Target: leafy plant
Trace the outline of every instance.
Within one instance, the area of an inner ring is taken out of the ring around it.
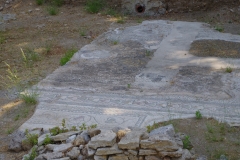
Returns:
[[[116,45],[118,44],[118,41],[114,40],[116,41],[113,41],[113,44]]]
[[[192,147],[190,140],[190,137],[189,136],[185,136],[183,140],[182,139],[183,143],[183,148],[186,149],[191,149]]]
[[[87,125],[84,123],[83,122],[81,126],[79,126],[79,129],[82,131],[87,129]]]
[[[79,32],[81,36],[86,36],[86,28],[80,28],[80,31]]]
[[[215,28],[215,30],[220,31],[218,32],[223,32],[224,30],[223,26],[219,25],[218,24]]]
[[[49,129],[51,135],[54,136],[60,133],[64,133],[69,131],[66,127],[66,126],[65,122],[66,124],[65,119],[63,119],[62,122],[62,128],[61,128],[58,126],[57,126],[53,128]]]
[[[42,5],[44,2],[44,0],[36,0],[36,4],[38,5]]]
[[[47,9],[48,13],[51,15],[57,15],[59,11],[57,7],[53,6],[49,6]]]
[[[37,98],[39,94],[35,91],[31,90],[30,92],[29,90],[21,93],[20,92],[20,96],[19,97],[27,104],[37,104]]]
[[[30,153],[29,154],[24,156],[23,159],[26,160],[34,160],[35,158],[36,156],[37,158],[37,147],[33,147]]]
[[[38,135],[36,134],[29,134],[29,132],[26,136],[27,139],[26,139],[33,147],[33,145],[37,145],[38,143]]]
[[[127,88],[131,88],[131,84],[127,84]]]
[[[227,68],[226,66],[225,72],[230,73],[233,71],[233,68],[229,66]]]
[[[48,136],[50,135],[46,135],[45,139],[43,141],[43,145],[45,145],[53,143],[52,139]]]
[[[4,43],[6,39],[2,31],[0,31],[0,44],[3,44]]]
[[[107,15],[116,16],[117,14],[116,10],[115,10],[111,8],[107,9],[108,10],[104,13]]]
[[[153,130],[157,128],[159,128],[160,124],[159,126],[159,123],[155,123],[155,120],[153,124],[154,125],[148,125],[147,128],[147,132],[149,132],[149,133]]]
[[[152,55],[152,52],[148,50],[146,52],[146,56],[148,56],[148,57]]]
[[[5,62],[4,62],[7,67],[6,73],[7,71],[7,76],[6,76],[8,83],[5,83],[0,81],[2,86],[4,86],[6,88],[11,88],[12,86],[16,86],[20,85],[21,80],[18,76],[18,74],[17,70],[13,68],[8,64]],[[2,79],[5,79],[5,77],[4,77],[0,75]]]
[[[55,5],[53,6],[58,6],[59,7],[63,5],[64,1],[65,0],[51,0],[51,4]]]
[[[202,115],[200,111],[198,109],[198,112],[197,110],[195,114],[197,119],[201,119],[202,117]]]
[[[65,54],[64,57],[61,58],[60,63],[61,66],[65,65],[69,60],[70,62],[70,60],[74,54],[75,53],[78,51],[75,49],[70,49],[72,50],[68,50]]]
[[[7,130],[7,134],[9,134],[13,133],[14,129],[15,128],[10,128]]]
[[[92,13],[97,13],[104,7],[105,3],[105,1],[103,0],[88,0],[85,7],[86,11]]]
[[[14,119],[14,121],[15,121],[19,120],[20,116],[21,115],[17,114]]]

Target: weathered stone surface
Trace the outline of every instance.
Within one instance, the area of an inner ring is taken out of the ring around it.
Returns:
[[[128,160],[128,157],[126,155],[122,154],[117,154],[119,155],[109,156],[108,160]]]
[[[162,159],[156,156],[145,156],[145,160],[162,160]]]
[[[134,150],[128,150],[129,153],[136,156],[138,153],[138,151]]]
[[[86,142],[83,136],[81,135],[77,135],[77,136],[74,141],[75,142],[73,142],[75,146],[84,145],[86,144]]]
[[[139,148],[139,146],[140,138],[142,134],[136,131],[132,131],[128,133],[120,140],[120,142],[118,144],[119,148],[122,149],[134,149],[132,150]]]
[[[89,145],[86,146],[87,150],[87,155],[89,156],[93,156],[96,152],[96,150],[89,147],[87,146]]]
[[[69,157],[65,157],[64,158],[56,159],[53,160],[70,160],[70,158]]]
[[[66,143],[73,143],[75,141],[76,135],[73,135],[69,137],[66,141]]]
[[[37,156],[34,160],[45,160],[45,157],[44,159],[43,154],[41,154]]]
[[[42,155],[45,159],[49,160],[61,158],[64,156],[62,152],[50,152]]]
[[[74,159],[78,158],[78,157],[80,153],[80,149],[79,151],[78,147],[73,147],[69,152],[68,151],[66,155],[69,157],[71,158],[69,159]]]
[[[64,141],[70,137],[71,136],[75,134],[78,134],[80,132],[78,131],[72,131],[64,133],[57,134],[59,135],[53,136],[51,137],[53,141],[57,142],[58,141]]]
[[[107,148],[98,148],[96,154],[97,155],[105,155],[118,154],[123,153],[123,151],[119,149],[117,144],[115,144],[111,147]]]
[[[113,130],[112,131],[117,134],[117,133],[119,130],[123,130],[125,128],[119,127],[115,127],[111,129]]]
[[[22,149],[25,151],[26,151],[30,150],[33,146],[28,140],[27,138],[24,138],[21,144],[22,145]]]
[[[94,158],[94,160],[107,160],[107,156],[101,156],[95,155]]]
[[[86,143],[87,143],[91,140],[90,136],[89,136],[87,131],[83,131],[80,135],[84,138],[85,142]]]
[[[41,135],[38,139],[38,146],[42,145],[43,144],[44,140],[47,136],[50,137],[51,137],[51,134],[49,133],[48,133]]]
[[[45,148],[50,151],[53,151],[54,148],[58,146],[58,144],[48,144],[48,146],[47,144]]]
[[[172,158],[172,160],[195,160],[196,159],[195,156],[192,155],[189,150],[185,149],[183,149],[182,152],[182,156],[178,158]]]
[[[129,160],[138,160],[138,157],[130,154],[129,157],[128,155]]]
[[[159,138],[151,141],[152,140],[143,140],[140,142],[141,146],[141,148],[146,149],[154,149],[158,151],[176,151],[180,148],[178,147],[176,142],[171,140],[167,137],[163,136],[164,137],[157,137]]]
[[[122,0],[122,5],[123,11],[131,14],[152,15],[150,16],[164,14],[166,13],[161,11],[164,9],[165,9],[166,12],[166,7],[165,3],[162,3],[166,1],[154,0],[156,1],[152,0],[151,1],[147,0],[136,1],[128,0]]]
[[[88,134],[91,138],[101,133],[101,130],[97,128],[92,129],[88,130]]]
[[[139,155],[156,155],[157,154],[156,150],[146,149],[140,149],[139,151]]]
[[[88,144],[89,147],[95,149],[99,148],[100,147],[104,147],[113,146],[116,142],[116,134],[112,131],[105,131],[100,134],[92,138],[90,142]]]
[[[28,133],[31,134],[37,134],[39,138],[43,133],[43,128],[35,128],[33,129]]]
[[[160,127],[151,131],[149,134],[150,138],[151,136],[160,135],[167,135],[171,137],[174,137],[175,133],[174,128],[172,124],[162,127]]]
[[[22,150],[22,144],[21,146],[22,142],[23,138],[24,140],[25,134],[26,133],[19,131],[17,131],[13,136],[13,137],[10,141],[10,143],[8,147],[9,150],[13,151],[18,152]]]
[[[84,156],[83,155],[79,155],[78,159],[76,160],[84,160]]]
[[[46,147],[52,150],[54,151],[52,152],[64,152],[68,150],[74,146],[70,143],[66,143],[68,144],[53,145],[46,145],[49,147]]]
[[[166,152],[164,151],[158,152],[158,155],[161,157],[165,157],[166,156],[170,157],[175,158],[181,157],[183,153],[183,151],[180,147],[179,150],[170,152]]]

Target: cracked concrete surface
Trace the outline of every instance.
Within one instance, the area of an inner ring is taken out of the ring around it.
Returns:
[[[96,124],[100,127],[109,128],[116,126],[126,127],[131,126],[142,127],[150,124],[156,121],[165,121],[171,119],[194,117],[197,110],[207,117],[213,117],[221,121],[225,121],[233,125],[240,125],[240,59],[205,57],[199,57],[189,54],[189,50],[192,42],[198,40],[205,39],[222,40],[236,42],[240,42],[240,36],[218,32],[210,28],[207,24],[195,22],[190,22],[168,21],[158,20],[160,21],[144,21],[141,25],[124,28],[119,28],[105,33],[90,44],[84,47],[78,51],[67,65],[60,67],[37,85],[40,94],[38,106],[33,116],[26,122],[22,125],[20,129],[41,127],[47,128],[62,124],[60,120],[65,119],[68,125]],[[224,68],[231,66],[235,69],[231,74],[224,72]]]

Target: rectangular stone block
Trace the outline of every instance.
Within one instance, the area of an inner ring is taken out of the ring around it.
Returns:
[[[128,160],[128,156],[127,156],[123,154],[118,154],[120,155],[109,156],[109,159],[107,160]]]
[[[158,153],[154,150],[148,149],[144,150],[146,149],[140,149],[139,151],[139,155],[155,155]]]
[[[117,144],[114,144],[114,146],[105,148],[98,148],[95,154],[98,155],[106,155],[119,154],[123,153],[123,151],[119,149]]]

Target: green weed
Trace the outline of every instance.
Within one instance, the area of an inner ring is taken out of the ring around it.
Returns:
[[[113,44],[116,45],[118,44],[118,41],[113,41]]]
[[[146,52],[146,56],[148,56],[148,57],[152,55],[152,52],[148,50]]]
[[[45,139],[43,141],[43,145],[45,145],[53,143],[52,139],[48,136],[50,135],[46,135]]]
[[[103,0],[88,0],[85,7],[86,11],[90,13],[97,13],[104,7],[105,3],[105,1]]]
[[[38,5],[42,5],[44,2],[44,0],[36,0],[36,4]]]
[[[35,148],[32,148],[31,153],[27,155],[26,155],[22,158],[25,160],[34,160],[35,158],[36,156],[37,158],[37,147],[33,147]]]
[[[6,39],[3,31],[0,31],[0,44],[3,44],[4,43]]]
[[[198,112],[197,110],[195,114],[197,119],[201,119],[202,117],[202,115],[200,111],[198,109]]]
[[[79,126],[79,129],[82,131],[87,129],[87,125],[84,123],[83,122],[81,126]]]
[[[6,76],[8,83],[3,83],[2,81],[1,85],[7,88],[11,88],[13,86],[19,86],[21,81],[21,79],[19,78],[17,70],[13,68],[8,64],[5,62],[4,62],[7,67],[7,71],[6,69],[7,74]],[[4,79],[6,78],[0,75],[2,79]]]
[[[63,5],[64,1],[65,0],[51,0],[51,4],[55,6],[58,6],[59,7]]]
[[[232,73],[233,69],[232,67],[228,66],[227,68],[226,66],[225,72],[230,73]]]
[[[19,114],[15,116],[14,121],[15,121],[19,120],[20,116]]]
[[[137,19],[137,23],[142,23],[143,21],[143,19]]]
[[[49,6],[47,9],[48,13],[51,15],[57,15],[59,11],[57,7],[53,6]]]
[[[131,84],[127,84],[127,88],[131,88]]]
[[[86,28],[80,28],[79,32],[80,34],[80,36],[86,36]]]
[[[60,133],[64,133],[69,131],[66,127],[66,122],[64,118],[62,121],[62,128],[61,128],[58,126],[57,126],[53,128],[49,129],[51,135],[54,136]]]
[[[116,10],[110,8],[106,10],[108,11],[105,12],[106,15],[117,16],[117,14]]]
[[[217,25],[216,27],[215,25],[215,30],[220,31],[218,32],[223,32],[224,30],[223,26],[219,25]]]
[[[32,67],[34,63],[35,62],[40,60],[40,58],[39,54],[30,49],[25,49],[27,50],[25,53],[21,47],[22,58],[24,63],[26,67]]]
[[[214,130],[212,125],[208,124],[207,125],[207,130],[209,133],[213,133],[213,129]]]
[[[153,130],[160,127],[159,123],[155,123],[155,120],[153,124],[154,125],[148,125],[147,128],[147,132],[149,132],[149,133]]]
[[[21,95],[19,97],[27,104],[37,104],[37,98],[39,94],[38,95],[37,91],[33,91],[32,89],[31,91],[27,90],[29,91],[25,91],[19,94]]]
[[[190,137],[189,136],[185,136],[183,140],[182,139],[183,143],[183,148],[186,149],[191,149],[192,147],[190,140]]]
[[[64,57],[61,58],[60,63],[61,66],[65,65],[69,60],[70,62],[70,60],[74,54],[75,53],[78,51],[75,49],[70,49],[72,50],[68,50],[65,54]]]
[[[36,134],[28,134],[30,133],[26,134],[26,138],[28,139],[23,140],[22,144],[23,143],[27,143],[31,145],[32,146],[39,144],[38,143],[38,135]]]
[[[14,129],[15,128],[10,128],[7,130],[7,134],[9,134],[13,133]]]

